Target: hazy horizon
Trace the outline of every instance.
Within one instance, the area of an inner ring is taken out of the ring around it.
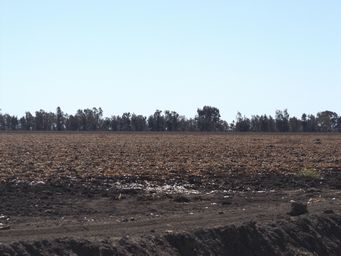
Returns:
[[[125,112],[133,112],[137,114],[150,115],[156,110],[174,110],[187,117],[194,117],[197,109],[207,105],[219,107],[223,120],[233,121],[238,111],[247,116],[266,114],[274,116],[276,110],[287,108],[290,115],[300,117],[302,113],[315,114],[320,111],[331,110],[341,114],[341,35],[339,26],[341,22],[341,2],[295,1],[276,2],[272,1],[242,1],[238,2],[212,1],[206,3],[198,1],[173,1],[169,2],[151,1],[126,1],[122,3],[107,1],[60,1],[56,2],[36,1],[19,2],[0,1],[0,108],[2,112],[21,116],[26,111],[35,111],[41,109],[54,112],[58,105],[63,111],[73,115],[77,109],[103,107],[104,116],[119,115]]]

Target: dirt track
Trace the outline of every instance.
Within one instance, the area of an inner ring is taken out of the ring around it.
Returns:
[[[0,134],[0,152],[2,181],[0,187],[0,238],[0,251],[9,255],[23,254],[42,255],[52,254],[63,255],[113,255],[140,254],[165,255],[216,254],[248,255],[252,252],[259,255],[277,255],[281,252],[293,255],[306,252],[320,254],[338,255],[341,251],[341,196],[340,135],[243,135],[159,135],[133,134],[131,138],[126,134]],[[288,215],[291,200],[308,203],[308,214],[294,217]],[[122,171],[114,171],[113,166],[122,166]],[[144,168],[132,169],[137,163]],[[257,244],[262,246],[262,250],[256,251]],[[280,237],[287,240],[280,244]],[[232,237],[240,240],[231,242]],[[205,248],[202,244],[212,244]],[[233,252],[231,244],[236,244]],[[121,175],[124,170],[128,175]],[[292,237],[298,232],[297,238]]]

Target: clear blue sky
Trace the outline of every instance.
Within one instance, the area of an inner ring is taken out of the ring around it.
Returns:
[[[316,114],[317,111],[329,109],[341,113],[341,1],[299,0],[273,1],[202,1],[198,0],[190,1],[139,1],[70,1],[0,0],[0,107],[2,111],[22,116],[26,110],[33,111],[41,109],[53,112],[59,104],[65,112],[73,113],[79,108],[102,106],[105,116],[129,111],[146,115],[158,110],[171,109],[190,117],[195,116],[197,107],[212,105],[219,108],[224,119],[232,122],[238,110],[246,115],[257,114],[274,114],[275,110],[288,108],[290,115],[299,115],[304,112]]]

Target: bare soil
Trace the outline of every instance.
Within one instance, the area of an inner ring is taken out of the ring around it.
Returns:
[[[0,255],[341,255],[341,135],[327,134],[289,134],[285,135],[269,134],[224,135],[220,134],[167,134],[47,133],[0,134]],[[308,213],[297,216],[288,215],[292,201],[307,203]]]

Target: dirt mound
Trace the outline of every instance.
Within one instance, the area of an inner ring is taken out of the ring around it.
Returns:
[[[331,216],[318,216],[301,218],[294,221],[283,221],[266,225],[259,226],[254,222],[250,222],[239,227],[231,226],[225,228],[202,231],[199,231],[193,234],[188,234],[168,236],[167,239],[174,249],[175,247],[180,255],[310,255],[309,253],[316,255],[340,255],[341,251],[341,246],[340,242],[341,236],[341,217],[335,215]]]
[[[47,240],[28,242],[18,242],[7,244],[0,244],[0,255],[7,255],[129,255],[241,255],[341,255],[341,216],[334,214],[323,214],[319,215],[309,215],[302,217],[282,219],[275,222],[264,224],[259,224],[255,222],[250,222],[240,225],[231,225],[221,228],[199,230],[191,233],[187,233],[159,235],[152,235],[140,237],[125,237],[118,240],[97,240],[61,239]]]

